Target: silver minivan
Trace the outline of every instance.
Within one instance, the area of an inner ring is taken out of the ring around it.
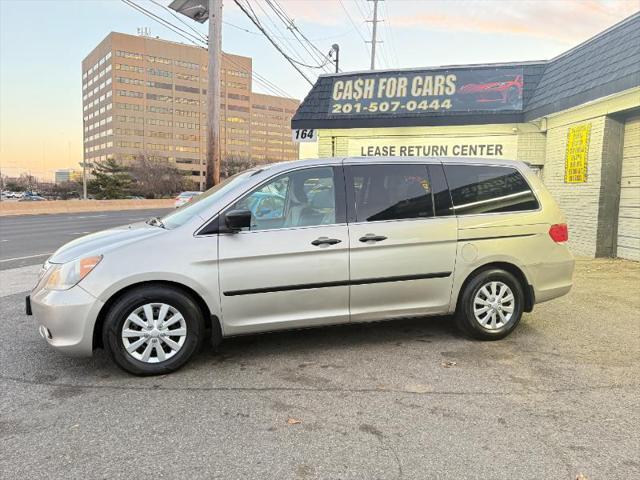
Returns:
[[[44,265],[38,281],[27,300],[27,313],[35,315],[41,336],[52,346],[68,354],[91,355],[95,348],[105,348],[120,367],[137,375],[164,374],[183,366],[205,340],[217,344],[223,337],[286,329],[451,314],[464,334],[483,341],[505,338],[534,305],[566,294],[571,289],[574,261],[566,245],[568,233],[563,214],[534,172],[521,162],[472,159],[404,158],[337,158],[299,161],[261,166],[230,177],[189,204],[160,218],[95,233],[72,241],[55,252]]]

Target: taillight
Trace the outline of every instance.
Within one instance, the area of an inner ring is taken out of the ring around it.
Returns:
[[[549,234],[553,241],[557,243],[560,243],[568,241],[568,226],[565,224],[553,224],[549,230]]]

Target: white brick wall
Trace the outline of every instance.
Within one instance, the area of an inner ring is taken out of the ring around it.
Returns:
[[[533,165],[544,165],[545,161],[546,139],[546,135],[543,133],[520,133],[518,136],[518,142],[517,159],[521,161],[527,162]]]
[[[557,201],[567,217],[569,228],[569,247],[575,254],[595,257],[596,248],[602,156],[605,116],[553,128],[547,131],[546,156],[543,178],[545,184]],[[587,183],[564,183],[566,146],[568,129],[573,126],[591,122],[591,128],[588,161]]]

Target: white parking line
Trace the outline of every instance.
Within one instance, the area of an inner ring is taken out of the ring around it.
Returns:
[[[41,253],[43,254],[38,254],[21,257],[17,257],[6,259],[0,260],[0,263],[3,263],[13,261],[22,260],[46,256],[49,256],[53,253]]]

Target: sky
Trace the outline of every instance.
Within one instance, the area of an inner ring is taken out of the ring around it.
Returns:
[[[82,115],[81,60],[111,31],[136,34],[139,27],[149,27],[152,36],[187,43],[184,39],[119,0],[0,0],[0,173],[11,176],[27,172],[42,178],[52,178],[54,169],[76,167],[82,159]],[[379,17],[384,20],[379,26],[379,37],[383,42],[376,57],[378,69],[551,59],[639,10],[640,0],[385,0],[380,2]],[[340,44],[340,68],[344,71],[369,69],[371,47],[363,41],[370,38],[371,2],[364,0],[277,0],[301,32],[323,52],[328,52],[334,42]],[[252,57],[254,71],[276,84],[289,95],[302,100],[311,87],[286,61],[231,0],[224,1],[223,51]],[[292,38],[263,0],[250,0],[259,19],[287,50]],[[133,0],[142,6],[188,30],[161,7],[171,0]],[[208,27],[185,19],[196,30],[206,34]],[[270,92],[254,82],[254,91]],[[312,63],[305,51],[302,58]]]

